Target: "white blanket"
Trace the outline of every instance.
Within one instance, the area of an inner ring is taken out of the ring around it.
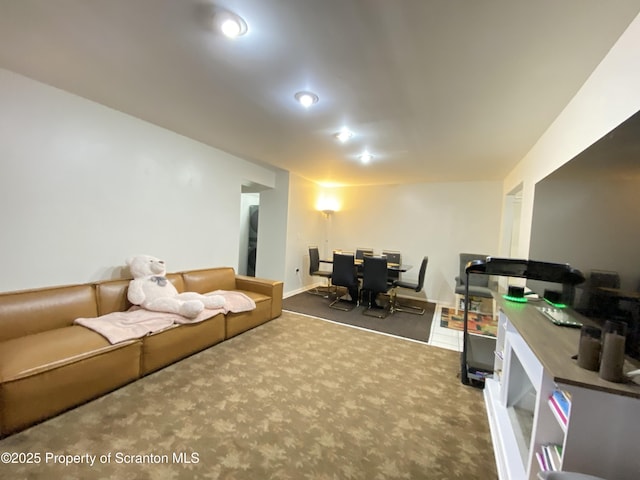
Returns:
[[[137,306],[131,307],[127,312],[115,312],[93,318],[77,318],[74,323],[90,329],[102,335],[112,344],[142,337],[150,333],[154,333],[168,328],[175,324],[181,324],[198,323],[222,313],[226,314],[230,312],[237,313],[256,309],[255,302],[245,294],[237,291],[226,291],[218,290],[205,295],[222,295],[225,300],[224,306],[218,309],[206,309],[194,318],[187,318],[177,314],[170,313],[149,311]]]

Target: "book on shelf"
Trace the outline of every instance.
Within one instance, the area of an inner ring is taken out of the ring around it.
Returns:
[[[541,446],[540,451],[535,454],[540,467],[541,471],[561,471],[561,456],[562,446],[555,444],[546,444]]]
[[[562,459],[561,454],[558,452],[561,451],[562,447],[558,445],[550,445],[549,447],[551,459],[552,459],[552,462],[556,468],[557,472],[561,470],[562,463]]]
[[[556,453],[561,460],[562,458],[563,453],[563,449],[562,445],[556,444],[554,444],[553,447]]]
[[[566,426],[568,425],[568,418],[565,414],[555,398],[551,395],[548,402],[550,407],[554,412],[563,425]]]
[[[570,395],[562,390],[555,390],[552,395],[552,397],[556,402],[562,410],[566,417],[569,417],[570,408],[571,404]]]
[[[547,467],[547,471],[554,471],[557,469],[555,469],[551,459],[549,450],[545,447],[547,446],[542,446],[542,452],[544,460],[545,463]]]
[[[563,448],[561,446],[554,444],[548,444],[541,447],[544,458],[549,470],[554,471],[561,471],[561,458],[558,452],[557,447]]]
[[[547,468],[546,462],[542,453],[543,452],[535,452],[535,455],[539,465],[541,471],[545,472],[548,471],[548,466]]]

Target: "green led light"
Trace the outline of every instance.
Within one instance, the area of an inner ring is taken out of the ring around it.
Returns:
[[[545,301],[554,307],[560,309],[567,308],[567,305],[563,303],[554,303],[545,298]]]
[[[505,294],[504,296],[503,294],[503,298],[510,301],[521,303],[525,303],[527,302],[527,298],[525,297],[518,297],[510,296]]]

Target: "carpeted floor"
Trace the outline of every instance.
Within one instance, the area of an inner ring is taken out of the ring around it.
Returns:
[[[283,309],[290,311],[300,313],[330,320],[337,322],[424,342],[428,342],[436,305],[429,302],[420,302],[420,305],[425,307],[425,315],[416,315],[398,311],[383,319],[363,315],[363,306],[358,307],[350,312],[345,312],[328,307],[332,300],[304,292],[287,298],[283,300]]]
[[[496,479],[496,469],[481,390],[463,386],[457,377],[460,355],[451,351],[355,329],[285,311],[281,317],[184,360],[85,405],[0,441],[0,452],[13,452],[17,462],[1,465],[2,478],[41,479],[59,478],[68,480],[93,478],[144,479],[274,479],[279,480],[318,479],[377,480],[394,479]]]

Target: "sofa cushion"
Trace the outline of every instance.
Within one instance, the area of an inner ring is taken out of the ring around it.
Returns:
[[[0,344],[0,382],[6,382],[32,375],[80,360],[85,357],[94,355],[121,347],[122,344],[111,345],[106,339],[99,334],[81,326],[71,326],[50,330],[5,341]]]
[[[113,281],[107,281],[96,284],[96,291],[98,307],[98,314],[103,315],[119,311],[126,311],[132,306],[127,297],[128,288],[130,280],[115,280]],[[184,284],[181,274],[167,274],[166,276],[176,288],[179,293],[184,291]]]
[[[182,273],[185,291],[201,293],[205,293],[217,290],[225,290],[230,291],[236,289],[236,278],[234,269],[230,267],[223,267],[219,268],[215,268],[191,271]]]
[[[115,281],[108,281],[102,282],[96,285],[96,291],[98,307],[98,315],[100,316],[115,312],[128,310],[132,305],[127,298],[127,293],[129,282],[129,280],[117,280]]]
[[[225,317],[222,313],[198,323],[176,325],[170,328],[143,337],[142,342],[141,374],[145,375],[199,351],[221,342],[225,339]]]
[[[0,294],[0,341],[3,341],[73,325],[74,320],[79,317],[97,317],[97,311],[95,289],[93,285],[76,285],[24,291],[20,292],[11,292]]]
[[[266,322],[272,319],[270,315],[271,311],[271,302],[269,298],[269,301],[256,301],[256,309],[244,312],[234,313],[231,312],[226,315],[226,338],[230,338]]]
[[[98,334],[80,326],[71,326],[17,338],[0,343],[0,436],[9,434],[115,389],[140,377],[141,342],[138,340],[111,345]]]
[[[281,315],[282,311],[283,291],[283,282],[240,275],[236,275],[236,288],[241,291],[247,293],[247,291],[256,292],[270,297],[271,310],[268,314],[269,319],[274,319]]]
[[[264,302],[268,302],[272,301],[270,296],[252,291],[244,290],[235,290],[238,292],[242,293],[246,295],[253,300],[256,304]]]

